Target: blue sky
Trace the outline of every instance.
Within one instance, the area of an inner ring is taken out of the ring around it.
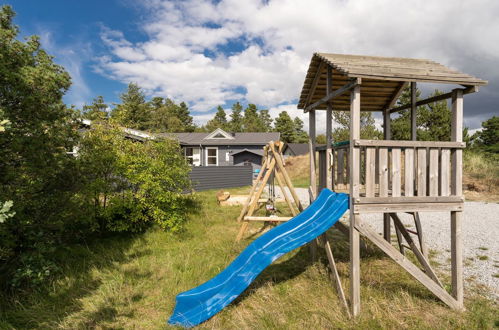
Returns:
[[[212,116],[216,106],[222,104],[227,108],[235,101],[254,103],[270,110],[273,117],[283,110],[306,119],[296,105],[311,55],[316,51],[352,54],[428,58],[489,81],[489,85],[476,94],[465,97],[465,124],[474,130],[482,121],[498,113],[499,93],[499,19],[499,1],[485,0],[478,2],[451,0],[429,2],[385,0],[315,0],[311,1],[289,0],[224,0],[213,2],[206,0],[169,1],[165,0],[100,0],[73,1],[63,0],[7,0],[17,13],[15,21],[20,27],[23,36],[34,34],[42,36],[42,44],[72,76],[73,86],[65,98],[66,103],[81,106],[101,94],[108,103],[116,102],[130,80],[138,83],[149,96],[161,96],[188,103],[197,123],[203,123]],[[429,93],[435,86],[423,86],[423,93]],[[447,91],[451,86],[436,86]]]

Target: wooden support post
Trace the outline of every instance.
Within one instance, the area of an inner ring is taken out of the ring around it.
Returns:
[[[411,133],[411,140],[416,141],[417,139],[417,134],[416,115],[416,105],[417,99],[416,95],[417,91],[416,86],[416,82],[411,82]]]
[[[316,154],[315,150],[316,140],[316,114],[315,110],[309,111],[309,147],[310,169],[310,187],[316,196],[318,192],[317,189],[316,166]]]
[[[326,186],[328,189],[332,189],[332,167],[331,169],[332,160],[331,158],[332,152],[332,101],[327,103],[326,124]],[[327,87],[326,94],[330,95],[332,91],[332,67],[328,65],[327,70]]]
[[[452,292],[453,296],[458,302],[460,307],[463,308],[463,297],[464,293],[463,286],[463,250],[461,229],[463,216],[461,211],[451,212],[451,264]],[[463,116],[463,90],[455,89],[452,98],[452,114],[451,141],[462,142]],[[455,149],[452,153],[452,166],[451,195],[458,196],[462,196],[462,149]]]
[[[413,215],[416,229],[420,246],[422,252],[425,257],[429,258],[429,255],[428,248],[425,241],[422,229],[421,221],[420,220],[419,213],[417,212],[413,212]]]
[[[350,110],[351,114],[350,123],[350,140],[351,142],[349,147],[350,153],[349,168],[350,166],[350,243],[350,292],[351,312],[354,317],[360,315],[360,255],[359,232],[357,228],[357,220],[358,214],[354,214],[353,200],[359,197],[360,193],[359,189],[360,181],[360,148],[354,146],[353,141],[360,138],[360,85],[357,85],[351,92]]]
[[[391,122],[389,108],[384,111],[383,121],[384,119],[383,131],[385,140],[391,140]],[[383,217],[383,237],[387,242],[391,242],[391,224],[390,215],[384,212]],[[388,183],[386,183],[386,192],[383,192],[383,195],[388,194],[388,186],[387,188]],[[380,196],[382,196],[381,187],[381,181],[380,184]],[[383,151],[387,153],[386,149]],[[384,153],[382,157],[385,157]]]

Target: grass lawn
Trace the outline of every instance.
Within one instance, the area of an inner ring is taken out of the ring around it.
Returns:
[[[178,235],[171,235],[154,228],[133,237],[113,237],[90,242],[60,252],[65,264],[61,277],[48,286],[15,299],[4,297],[0,300],[0,328],[38,328],[159,329],[167,327],[166,322],[173,309],[176,295],[202,283],[217,274],[236,257],[252,238],[238,244],[233,243],[239,226],[235,221],[240,209],[236,206],[222,208],[216,204],[214,191],[198,193],[199,205],[196,213],[191,215],[185,231]],[[466,292],[466,311],[462,313],[450,310],[394,263],[376,249],[364,252],[361,267],[362,315],[354,321],[348,319],[342,309],[329,276],[325,255],[321,252],[319,262],[311,263],[308,250],[304,247],[287,254],[265,270],[242,296],[213,318],[201,325],[201,328],[305,329],[314,328],[451,328],[474,329],[492,328],[499,325],[498,304],[482,298],[478,292]],[[332,229],[330,235],[344,287],[348,295],[348,244],[342,235]],[[234,193],[246,193],[250,188],[230,190]],[[256,232],[261,225],[252,224],[250,234]]]

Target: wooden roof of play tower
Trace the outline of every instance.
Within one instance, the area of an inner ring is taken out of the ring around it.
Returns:
[[[383,111],[393,106],[401,91],[409,82],[421,82],[455,84],[471,87],[484,85],[488,82],[429,60],[420,59],[351,55],[320,53],[315,53],[312,58],[302,90],[298,105],[298,109],[304,109],[326,96],[327,67],[332,66],[332,73],[333,91],[343,87],[356,78],[361,78],[361,111]],[[332,100],[332,110],[350,110],[350,93],[345,93]],[[327,109],[327,103],[323,103],[313,108],[318,109]]]

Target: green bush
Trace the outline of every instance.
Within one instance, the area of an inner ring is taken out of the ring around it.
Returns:
[[[181,154],[179,143],[171,139],[151,140],[140,142],[134,142],[123,138],[123,134],[118,127],[107,124],[97,124],[82,137],[78,160],[82,181],[81,194],[82,202],[87,208],[86,214],[92,215],[95,220],[95,227],[102,231],[124,232],[126,231],[135,232],[143,230],[152,223],[156,223],[164,229],[174,232],[180,230],[185,218],[188,196],[182,193],[189,188],[190,183],[188,175],[190,169]]]

